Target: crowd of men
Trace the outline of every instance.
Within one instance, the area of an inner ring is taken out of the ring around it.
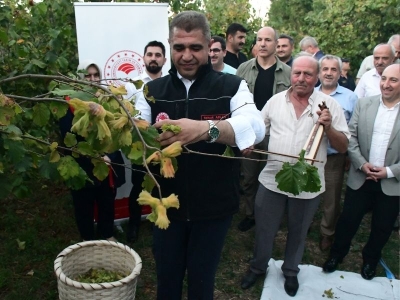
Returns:
[[[168,74],[161,73],[162,67],[166,61],[164,44],[154,41],[149,43],[144,50],[145,71],[141,76],[155,102],[148,102],[141,91],[128,84],[128,97],[135,95],[136,108],[141,111],[141,116],[158,128],[165,124],[177,125],[182,129],[179,133],[165,132],[159,136],[163,147],[179,140],[191,150],[217,155],[182,155],[178,157],[179,168],[175,178],[161,183],[164,195],[179,194],[180,209],[168,211],[170,226],[165,230],[154,228],[153,237],[157,276],[157,299],[181,299],[184,275],[188,281],[188,299],[213,299],[215,276],[225,238],[234,214],[239,210],[240,188],[245,202],[245,217],[238,225],[238,230],[247,231],[255,226],[254,254],[241,281],[241,288],[247,289],[266,276],[276,234],[285,213],[288,219],[288,233],[282,272],[285,278],[284,289],[288,295],[295,296],[299,288],[298,275],[308,231],[321,201],[323,215],[320,226],[320,247],[322,251],[330,250],[328,259],[322,267],[325,272],[334,272],[348,252],[353,238],[364,215],[372,209],[372,221],[369,240],[362,251],[363,261],[361,276],[369,280],[373,278],[384,246],[388,240],[399,212],[400,180],[400,64],[400,34],[393,35],[387,43],[376,45],[371,58],[360,67],[367,70],[359,79],[357,86],[349,73],[350,61],[337,56],[323,53],[315,38],[306,36],[299,43],[300,53],[294,57],[295,39],[285,34],[280,35],[271,27],[260,28],[251,49],[253,58],[249,59],[241,52],[245,43],[247,28],[235,22],[228,27],[225,38],[217,36],[212,37],[206,17],[200,13],[187,11],[174,16],[169,29],[169,45],[171,49],[172,67]],[[316,163],[322,187],[318,193],[302,192],[297,196],[280,190],[274,178],[285,162],[294,163],[296,159],[275,154],[299,155],[317,121],[325,127],[316,159],[324,163]],[[140,191],[140,183],[135,182],[131,193],[128,241],[137,240],[140,219],[139,209],[135,200]],[[232,146],[235,155],[250,158],[243,161],[221,158],[226,145]],[[340,204],[343,181],[349,169],[343,212]],[[258,154],[255,150],[270,151],[267,163],[265,154]],[[372,68],[365,67],[372,60]]]

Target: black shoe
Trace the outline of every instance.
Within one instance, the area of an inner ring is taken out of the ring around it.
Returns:
[[[286,276],[286,275],[284,276],[286,280],[285,281],[284,288],[287,294],[290,296],[294,297],[298,291],[299,285],[298,281],[297,276]]]
[[[364,279],[369,280],[370,280],[374,278],[376,274],[376,267],[368,263],[364,263],[361,270],[361,275]]]
[[[252,228],[255,224],[255,220],[251,218],[247,217],[245,217],[238,225],[238,229],[243,232],[247,231]]]
[[[139,229],[138,226],[134,225],[132,225],[128,224],[127,231],[126,239],[128,243],[133,243],[137,241],[139,233]]]
[[[338,265],[338,264],[342,262],[342,259],[340,259],[336,257],[329,257],[327,261],[326,260],[323,266],[323,271],[328,273],[332,273],[333,272],[337,269]]]
[[[249,269],[243,277],[241,283],[241,288],[243,289],[247,289],[254,285],[258,279],[259,278],[265,275],[265,273],[263,274],[257,274],[252,271]]]

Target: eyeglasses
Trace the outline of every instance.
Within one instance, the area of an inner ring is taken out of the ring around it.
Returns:
[[[211,53],[212,52],[216,53],[220,53],[222,49],[218,48],[211,48],[209,52]]]

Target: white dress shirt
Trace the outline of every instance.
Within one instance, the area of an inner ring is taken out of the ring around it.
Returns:
[[[372,96],[379,95],[381,94],[380,85],[381,75],[379,75],[375,67],[365,73],[364,74],[361,78],[354,91],[358,98],[363,98]]]
[[[308,100],[309,104],[300,117],[298,119],[293,105],[289,98],[290,89],[275,95],[269,100],[261,111],[266,127],[266,135],[270,136],[269,140],[268,151],[297,156],[303,148],[313,128],[319,117],[316,112],[320,110],[318,104],[325,102],[332,116],[332,127],[338,131],[343,132],[349,140],[350,135],[345,117],[341,106],[335,99],[318,91],[314,91]],[[324,168],[327,157],[327,153],[328,139],[324,133],[316,158],[324,163],[313,163],[317,168],[321,183],[321,190],[315,193],[303,192],[296,196],[282,191],[278,189],[275,179],[276,174],[280,171],[284,162],[296,163],[298,159],[273,154],[269,154],[267,164],[259,175],[259,181],[269,190],[292,197],[304,199],[310,199],[314,198],[325,191],[325,185]]]
[[[380,98],[380,103],[374,124],[371,144],[369,162],[373,165],[379,167],[384,167],[386,153],[391,134],[392,134],[394,124],[397,116],[399,112],[400,103],[397,103],[394,107],[388,108],[383,102]],[[386,167],[387,173],[387,178],[391,178],[395,176],[391,171],[389,167]]]

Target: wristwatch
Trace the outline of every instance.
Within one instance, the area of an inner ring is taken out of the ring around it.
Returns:
[[[207,120],[209,124],[209,130],[208,132],[209,138],[210,139],[206,141],[209,143],[214,143],[218,138],[220,134],[220,132],[218,128],[216,127],[215,123],[211,120]]]

